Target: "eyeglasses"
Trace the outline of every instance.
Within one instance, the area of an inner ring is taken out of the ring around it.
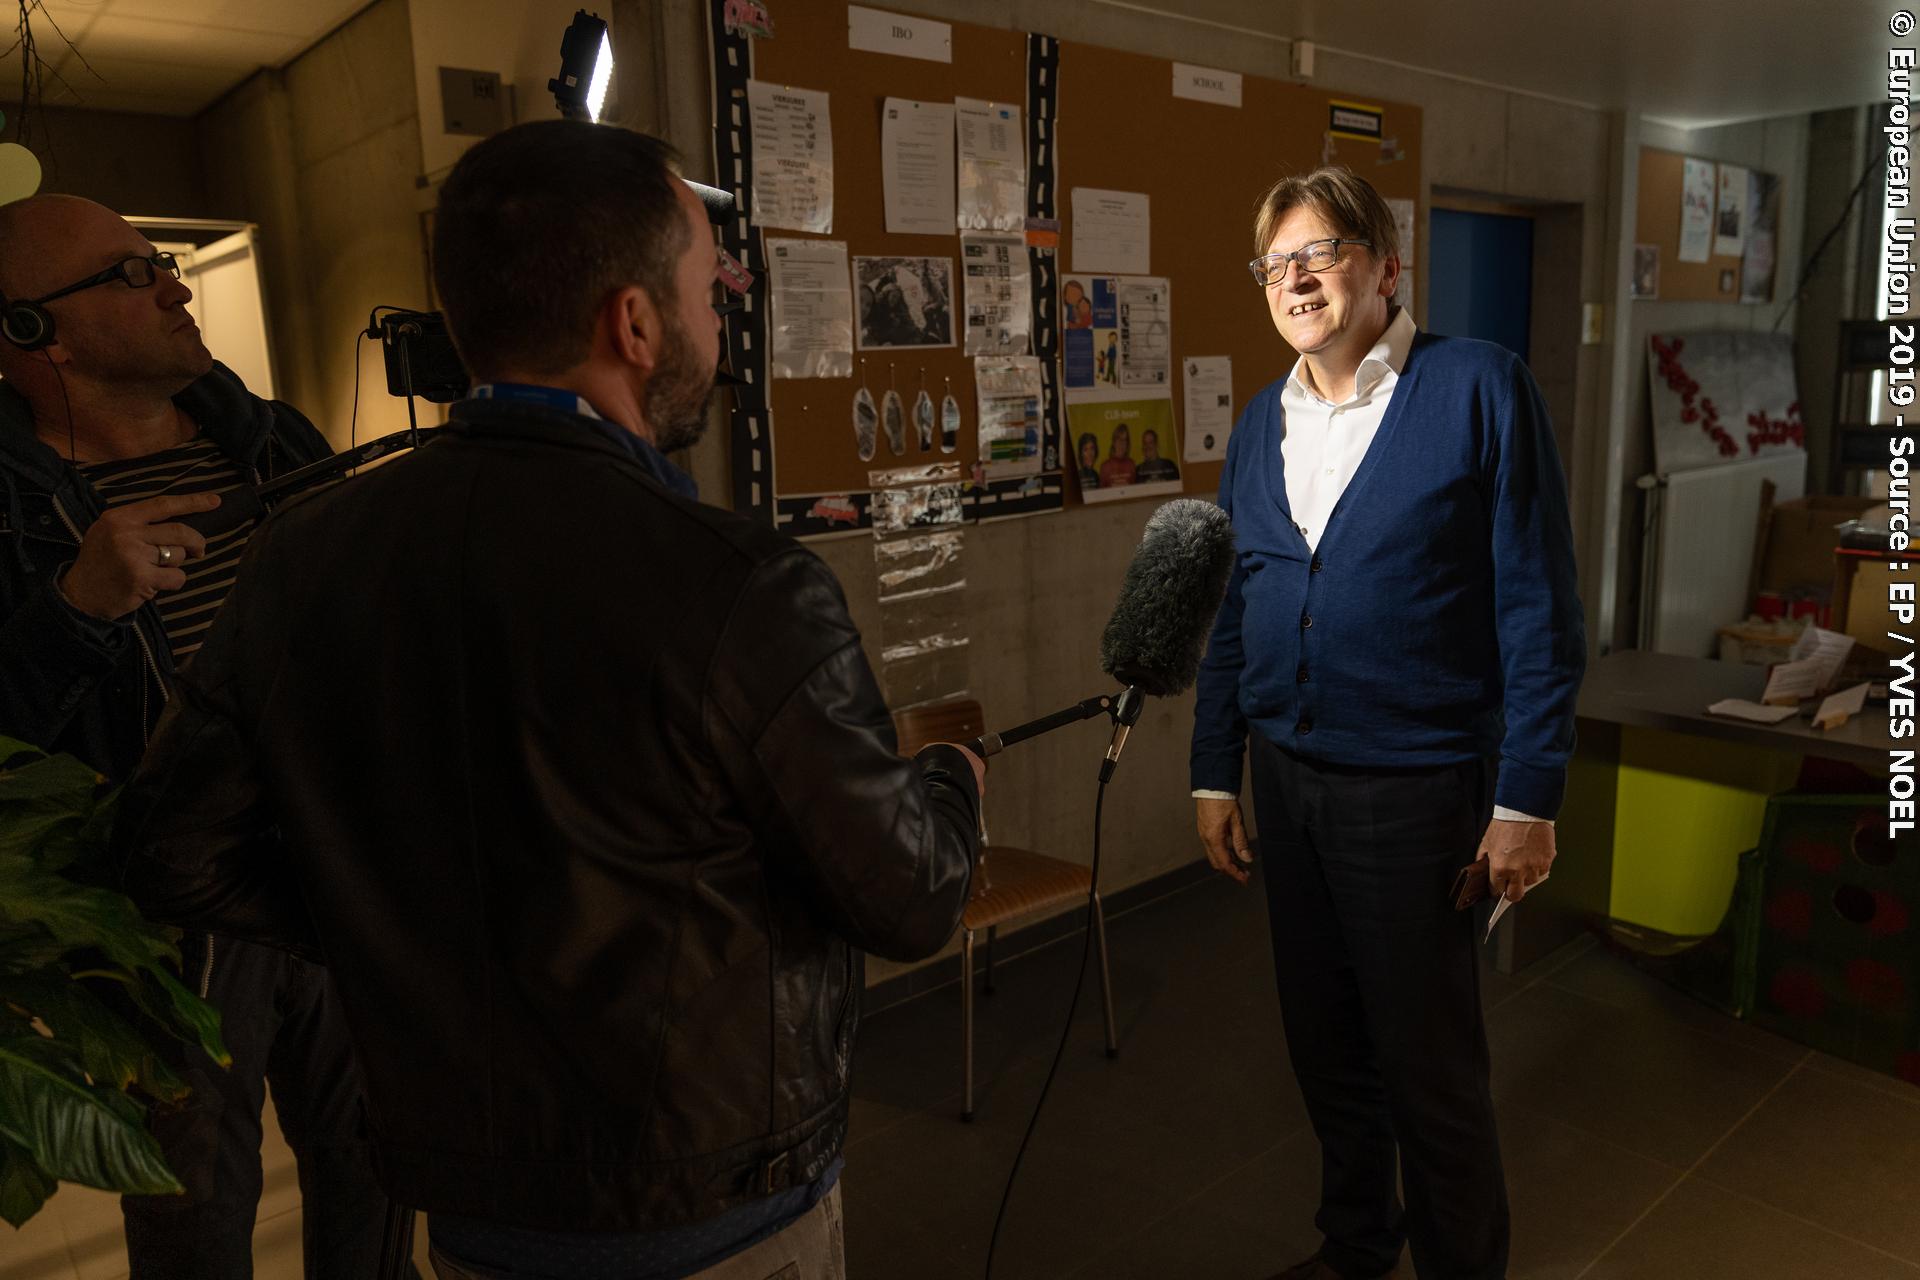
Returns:
[[[1339,246],[1344,245],[1358,245],[1371,249],[1371,242],[1363,239],[1335,238],[1312,242],[1291,253],[1265,255],[1252,260],[1248,265],[1257,283],[1264,288],[1284,280],[1289,262],[1297,262],[1304,271],[1319,272],[1329,269],[1339,261]]]
[[[128,257],[87,278],[33,300],[34,304],[41,304],[110,282],[119,281],[131,288],[147,288],[153,285],[162,271],[177,279],[182,275],[173,253],[161,251],[145,257]]]

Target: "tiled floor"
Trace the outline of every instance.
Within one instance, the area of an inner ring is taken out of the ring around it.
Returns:
[[[1920,1279],[1920,1090],[1757,1031],[1675,993],[1590,941],[1580,941],[1517,977],[1484,975],[1496,1094],[1514,1218],[1512,1277],[1534,1280]],[[1317,1151],[1287,1066],[1272,982],[1262,898],[1217,880],[1140,908],[1109,925],[1123,1054],[1111,1063],[1101,1053],[1097,989],[1084,994],[1073,1039],[1017,1184],[994,1265],[997,1278],[1260,1280],[1316,1248]],[[867,1019],[856,1067],[856,1102],[844,1189],[852,1280],[979,1278],[1002,1186],[1052,1052],[1080,950],[1076,940],[1001,966],[998,995],[977,1002],[977,1119],[958,1121],[958,987],[949,987]]]
[[[1484,975],[1514,1227],[1512,1277],[1533,1280],[1920,1280],[1920,1090],[1835,1060],[1722,1017],[1650,980],[1600,947],[1582,941],[1516,978]],[[1101,1053],[1097,988],[1084,994],[1073,1040],[1013,1196],[994,1269],[1003,1280],[1259,1280],[1316,1247],[1317,1151],[1284,1058],[1260,895],[1214,880],[1142,907],[1110,923],[1122,1056],[1110,1062]],[[867,1019],[856,1066],[855,1109],[844,1184],[851,1280],[949,1280],[981,1276],[1000,1191],[1054,1046],[1080,945],[1075,939],[1001,965],[998,994],[978,1002],[976,1121],[959,1123],[958,988],[951,986]],[[0,1227],[0,1280],[114,1280],[127,1272],[112,1198],[65,1187],[24,1233]],[[266,1155],[267,1189],[255,1242],[258,1280],[298,1280],[300,1208],[290,1160],[276,1138]]]

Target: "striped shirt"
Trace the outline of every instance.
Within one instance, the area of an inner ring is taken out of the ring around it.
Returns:
[[[80,469],[110,508],[163,495],[180,496],[211,492],[225,493],[246,483],[237,465],[206,436],[197,435],[185,445],[136,458],[80,465]],[[154,600],[177,667],[182,666],[201,646],[217,612],[236,580],[238,563],[256,522],[252,521],[208,540],[205,556],[182,563],[186,584],[177,591],[162,592]]]

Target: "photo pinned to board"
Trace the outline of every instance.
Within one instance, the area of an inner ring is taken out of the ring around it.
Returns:
[[[858,319],[858,345],[861,350],[948,347],[955,346],[953,306],[953,259],[941,257],[855,257],[853,261]]]

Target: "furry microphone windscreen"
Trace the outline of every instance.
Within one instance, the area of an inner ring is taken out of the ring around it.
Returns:
[[[1107,673],[1149,695],[1165,697],[1181,693],[1193,684],[1218,610],[1224,598],[1236,555],[1230,518],[1215,504],[1197,499],[1179,499],[1164,504],[1150,517],[1101,641],[1101,666]]]

